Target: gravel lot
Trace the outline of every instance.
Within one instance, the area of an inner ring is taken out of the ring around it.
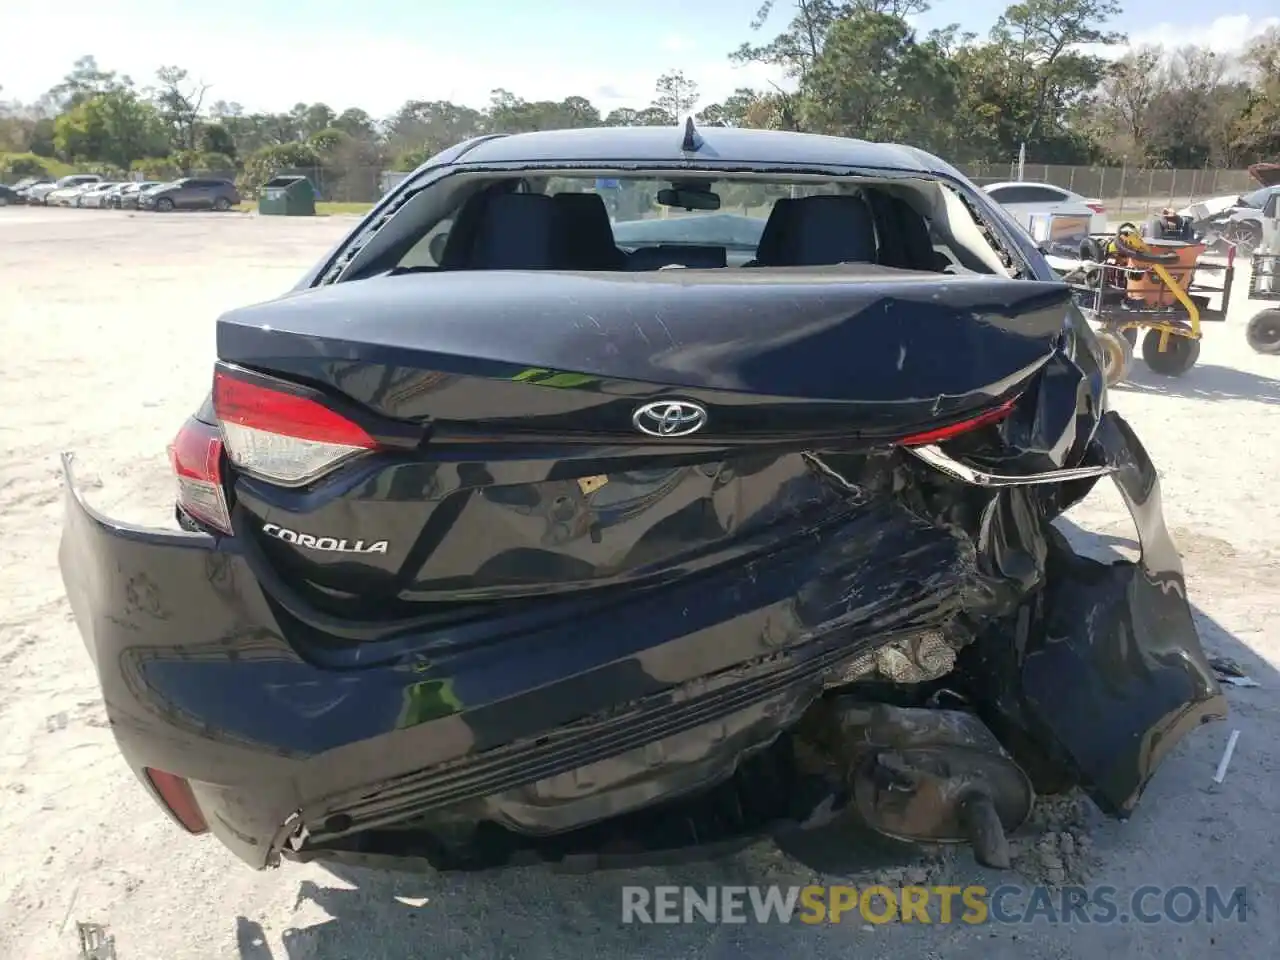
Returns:
[[[172,497],[163,448],[207,390],[217,313],[282,291],[352,224],[349,219],[277,220],[237,215],[138,216],[105,212],[0,209],[0,528],[3,533],[0,629],[0,958],[71,958],[77,955],[77,921],[108,925],[120,960],[472,957],[690,957],[1003,958],[1273,956],[1280,926],[1268,895],[1275,890],[1280,794],[1274,789],[1280,746],[1280,644],[1265,623],[1280,621],[1280,516],[1273,493],[1280,468],[1280,360],[1254,355],[1243,342],[1242,323],[1257,306],[1241,300],[1230,324],[1209,328],[1200,366],[1182,381],[1158,381],[1142,368],[1113,401],[1135,424],[1162,471],[1167,518],[1182,548],[1206,646],[1243,664],[1261,687],[1229,690],[1233,719],[1196,732],[1161,769],[1136,817],[1123,825],[1051,806],[1041,827],[1019,847],[1023,875],[1038,878],[1056,870],[1127,891],[1144,884],[1249,887],[1250,913],[1245,923],[988,926],[621,926],[620,884],[804,883],[819,875],[864,879],[891,865],[890,878],[995,885],[1020,879],[976,868],[962,852],[925,865],[898,851],[825,841],[798,860],[764,844],[722,863],[583,878],[531,869],[487,877],[418,877],[287,865],[279,871],[252,873],[212,840],[188,841],[147,800],[116,754],[91,668],[62,593],[55,557],[62,513],[57,453],[74,449],[101,509],[133,521],[167,522]],[[1107,484],[1074,517],[1091,549],[1123,548],[1134,534],[1118,497]],[[1225,784],[1212,784],[1213,771],[1232,727],[1242,732]]]

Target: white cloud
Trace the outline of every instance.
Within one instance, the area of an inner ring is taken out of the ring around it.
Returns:
[[[674,53],[683,53],[691,50],[697,45],[694,39],[685,35],[679,34],[673,34],[664,38],[661,45],[663,50]]]
[[[1256,19],[1248,14],[1232,14],[1218,17],[1206,25],[1188,27],[1162,23],[1145,30],[1131,33],[1129,46],[1158,45],[1177,47],[1192,44],[1208,48],[1219,53],[1233,53],[1241,51],[1252,40],[1260,36],[1272,27],[1280,27],[1280,15]]]
[[[571,95],[588,95],[604,113],[619,106],[644,107],[652,101],[655,79],[676,65],[699,85],[702,103],[720,100],[742,85],[763,88],[780,79],[776,71],[757,65],[736,66],[728,61],[728,50],[694,50],[691,42],[674,34],[644,69],[605,69],[566,57],[486,55],[483,50],[439,51],[415,40],[373,33],[363,36],[318,33],[294,35],[286,46],[274,38],[228,28],[222,36],[216,23],[201,31],[170,30],[167,25],[106,20],[95,25],[93,41],[101,67],[132,76],[139,85],[146,85],[163,62],[186,66],[192,78],[212,84],[206,99],[238,102],[248,110],[287,110],[298,102],[324,101],[338,110],[357,105],[380,117],[394,112],[406,99],[448,99],[476,106],[486,105],[491,90],[501,87],[527,99],[559,99]],[[3,96],[31,102],[61,79],[72,62],[85,51],[83,38],[57,30],[42,33],[42,43],[31,44],[28,36],[0,34]],[[665,53],[680,46],[675,64]]]

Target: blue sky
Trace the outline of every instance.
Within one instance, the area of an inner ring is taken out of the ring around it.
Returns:
[[[169,0],[4,0],[4,26],[0,33],[0,98],[33,99],[57,81],[77,56],[93,52],[101,65],[147,81],[161,63],[179,64],[212,85],[208,98],[238,101],[249,109],[286,109],[299,100],[322,100],[335,107],[361,106],[378,115],[389,113],[406,99],[450,99],[482,105],[493,87],[505,87],[530,100],[584,94],[606,109],[621,105],[644,106],[651,98],[654,78],[668,69],[681,68],[700,84],[704,100],[719,99],[739,86],[763,86],[773,75],[763,68],[733,68],[727,52],[754,36],[748,25],[759,0],[651,0],[610,6],[589,0],[436,0],[427,4],[410,0],[317,0],[304,4],[265,4],[260,0],[221,0],[214,4],[182,4]],[[1276,0],[1229,0],[1220,7],[1180,0],[1130,0],[1116,27],[1130,31],[1136,41],[1206,42],[1224,51],[1238,46],[1270,22],[1280,23]],[[922,28],[956,22],[984,34],[1006,4],[993,0],[943,0],[921,20]],[[778,25],[784,22],[786,0],[779,0]]]

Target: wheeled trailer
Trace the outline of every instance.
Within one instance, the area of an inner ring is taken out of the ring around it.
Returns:
[[[1131,372],[1140,331],[1142,359],[1154,373],[1173,377],[1182,376],[1194,366],[1200,356],[1201,323],[1225,321],[1229,309],[1234,271],[1234,250],[1229,251],[1224,265],[1202,262],[1204,243],[1178,240],[1144,240],[1133,225],[1125,223],[1114,237],[1091,237],[1081,248],[1079,266],[1064,276],[1086,318],[1095,324],[1104,353],[1104,371],[1110,384],[1122,383]],[[1205,284],[1203,275],[1221,273],[1221,286]],[[1209,306],[1213,295],[1222,297],[1219,309]]]

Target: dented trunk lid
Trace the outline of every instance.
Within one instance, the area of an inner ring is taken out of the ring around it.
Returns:
[[[219,360],[325,391],[397,425],[421,428],[421,445],[355,459],[312,487],[286,490],[242,475],[235,479],[237,529],[281,583],[314,591],[339,610],[365,616],[427,602],[452,605],[651,583],[772,548],[851,508],[848,498],[815,473],[805,451],[825,446],[874,451],[904,436],[964,418],[1020,391],[1061,357],[1072,302],[1062,284],[979,276],[938,276],[864,266],[789,270],[673,271],[647,275],[468,272],[404,275],[344,283],[234,311],[218,320]],[[673,399],[702,407],[706,424],[687,436],[649,436],[636,427],[644,404]]]

